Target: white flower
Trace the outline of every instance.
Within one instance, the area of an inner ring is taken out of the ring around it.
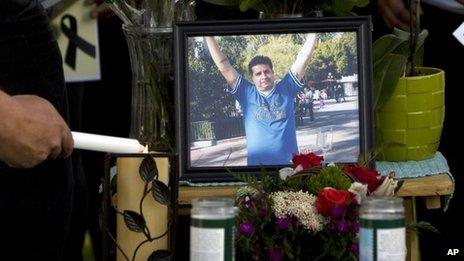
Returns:
[[[293,174],[300,172],[304,170],[302,165],[300,164],[297,166],[296,167],[293,172]]]
[[[333,162],[329,162],[331,163],[327,164],[327,166],[335,166],[335,163]]]
[[[293,216],[297,218],[298,222],[302,224],[306,229],[312,232],[317,232],[323,230],[324,224],[328,222],[323,216],[318,213],[315,205],[316,197],[306,192],[300,191],[296,192],[288,191],[279,191],[271,193],[271,198],[273,202],[272,208],[274,213],[278,218],[282,218],[286,216]]]
[[[368,187],[366,184],[364,184],[357,182],[353,182],[348,190],[354,194],[355,194],[355,198],[356,200],[359,204],[367,197]]]
[[[244,198],[249,197],[253,198],[259,194],[259,191],[256,189],[252,187],[248,186],[242,186],[237,190],[236,195],[237,198]]]
[[[373,192],[371,194],[375,196],[394,196],[394,193],[397,186],[398,181],[393,179],[393,177],[391,177],[390,175],[386,177],[385,178],[381,185]]]
[[[279,170],[279,176],[281,180],[286,180],[287,178],[288,177],[294,174],[294,169],[290,167],[286,167]]]

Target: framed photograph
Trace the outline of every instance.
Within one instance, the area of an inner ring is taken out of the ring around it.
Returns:
[[[372,93],[371,30],[369,17],[343,17],[339,18],[311,18],[268,20],[193,22],[177,24],[174,31],[175,43],[176,118],[177,140],[181,178],[196,181],[223,181],[233,179],[229,172],[257,173],[263,168],[272,170],[291,165],[292,155],[310,151],[323,156],[325,163],[352,163],[372,148],[373,138],[372,131],[371,98]]]

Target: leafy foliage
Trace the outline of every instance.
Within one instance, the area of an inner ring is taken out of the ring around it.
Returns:
[[[340,167],[336,166],[328,166],[321,169],[318,175],[311,175],[307,181],[307,189],[310,193],[315,194],[322,190],[323,188],[328,187],[332,187],[338,189],[342,189],[347,190],[350,186],[352,181],[341,169]]]
[[[301,47],[301,43],[297,43],[294,38],[290,35],[277,35],[265,36],[259,35],[261,36],[252,36],[249,38],[249,42],[252,42],[253,48],[256,48],[256,51],[247,53],[242,66],[244,68],[248,68],[248,62],[254,57],[258,55],[262,55],[267,56],[273,61],[273,66],[274,74],[278,79],[282,79],[289,69],[293,63]],[[267,38],[267,42],[260,45],[254,42],[263,42],[262,38]],[[297,36],[302,37],[301,34]]]
[[[396,28],[392,34],[385,35],[374,42],[373,47],[373,60],[374,66],[373,70],[374,88],[374,108],[380,109],[391,96],[400,77],[405,73],[408,56],[410,56],[410,40],[409,33]],[[415,47],[413,51],[415,59],[415,64],[422,64],[423,45],[428,33],[425,29],[422,32],[418,34]]]
[[[192,121],[211,120],[218,117],[222,118],[227,117],[235,113],[234,98],[229,95],[225,95],[225,90],[228,86],[218,71],[212,60],[206,47],[203,43],[202,39],[189,39],[189,64],[189,86],[193,87],[189,89],[190,101],[190,116]],[[223,46],[225,55],[228,55],[230,61],[234,64],[243,64],[235,54],[241,53],[240,46],[243,40],[241,37],[233,37],[232,39],[220,40],[219,43]],[[243,73],[242,68],[235,68],[239,71]]]
[[[429,231],[436,234],[440,234],[440,231],[428,222],[422,221],[418,221],[420,222],[414,222],[410,223],[407,225],[407,229],[409,229],[417,233],[421,233],[421,231]]]
[[[313,11],[326,11],[338,15],[346,15],[355,7],[362,7],[368,4],[369,0],[292,0],[221,0],[204,0],[207,2],[219,5],[230,6],[234,6],[238,7],[243,11],[250,9],[263,12],[272,16],[283,14],[307,13]]]
[[[322,39],[312,56],[306,72],[307,79],[318,82],[326,78],[329,72],[336,78],[343,76],[351,75],[357,72],[357,60],[356,33],[329,33],[327,34],[321,34],[321,36],[327,35],[331,37],[322,38]]]

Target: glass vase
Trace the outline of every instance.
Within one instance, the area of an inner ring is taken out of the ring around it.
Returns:
[[[174,87],[172,27],[150,27],[123,25],[123,30],[127,40],[130,57],[132,73],[132,104],[130,137],[137,139],[143,144],[148,145],[150,150],[170,150],[174,144],[174,113],[173,108]]]
[[[190,21],[195,19],[195,0],[180,0],[176,1],[166,0],[141,2],[146,10],[134,19],[136,25],[123,24],[123,30],[128,44],[132,73],[132,104],[130,137],[137,139],[143,144],[147,144],[151,151],[163,151],[172,150],[175,144],[174,135],[174,72],[172,26],[173,21]]]

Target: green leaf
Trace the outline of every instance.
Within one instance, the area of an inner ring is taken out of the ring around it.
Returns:
[[[143,217],[139,214],[133,211],[127,210],[126,209],[123,213],[124,221],[128,229],[134,232],[139,232],[137,233],[143,232],[146,226],[146,223]]]
[[[158,176],[158,172],[157,168],[156,163],[152,156],[148,155],[143,159],[143,160],[139,168],[139,172],[141,177],[145,182],[149,182],[153,180]]]
[[[389,98],[393,92],[398,80],[404,73],[409,53],[409,33],[396,28],[395,28],[392,34],[385,35],[373,43],[373,62],[374,66],[373,70],[374,92],[374,101],[373,99],[374,109],[381,107]]]
[[[240,1],[241,0],[203,0],[206,2],[213,4],[225,6],[238,6]]]
[[[397,38],[406,42],[405,45],[395,51],[395,53],[404,54],[404,55],[408,55],[410,50],[409,41],[410,33],[397,28],[395,28],[393,32],[393,35],[397,37]],[[428,35],[428,31],[426,30],[422,30],[417,36],[416,40],[416,44],[414,52],[416,52],[423,47],[425,40]]]
[[[262,1],[260,0],[242,0],[239,5],[241,11],[245,11],[249,9],[253,9],[257,11],[264,11],[265,9],[265,7]]]
[[[373,83],[374,87],[373,92],[374,99],[373,102],[374,108],[380,107],[379,106],[379,101],[383,91],[383,82],[388,69],[389,64],[390,64],[392,59],[392,55],[390,54],[386,54],[385,57],[376,64],[373,69]]]
[[[414,59],[414,62],[417,68],[423,65],[424,49],[424,44],[425,40],[428,35],[428,31],[427,30],[423,30],[417,37],[417,42]]]
[[[169,205],[170,203],[171,196],[170,195],[170,191],[167,185],[162,182],[158,180],[153,180],[152,185],[152,194],[155,200],[161,204],[165,205]]]
[[[318,174],[312,176],[306,181],[308,186],[308,191],[312,194],[317,195],[323,188],[328,187],[332,187],[336,189],[343,189],[347,190],[350,186],[351,182],[350,178],[343,172],[339,166],[327,166],[322,168]]]
[[[428,35],[428,31],[426,30],[422,30],[417,36],[416,45],[416,50],[415,48],[416,53],[419,49],[423,48],[424,43],[426,38]]]
[[[422,230],[429,231],[433,233],[440,234],[440,231],[428,222],[422,221],[418,221],[420,222],[415,222],[409,223],[406,228],[414,231],[418,233]]]
[[[168,250],[167,250],[161,249],[163,250],[157,250],[152,253],[148,258],[147,261],[169,261],[174,260],[174,253]]]
[[[347,15],[355,6],[358,7],[362,7],[366,6],[369,2],[369,0],[332,0],[332,11],[337,15]]]
[[[374,66],[381,62],[387,55],[387,54],[391,53],[407,40],[398,38],[398,37],[393,34],[389,34],[380,38],[374,42],[373,47],[373,56]]]
[[[418,67],[422,67],[423,65],[424,50],[424,46],[423,46],[416,51],[416,55],[414,57],[414,62],[417,68]]]
[[[398,28],[394,28],[393,32],[392,33],[396,36],[401,39],[407,40],[408,42],[409,38],[410,33],[406,31],[402,30]]]
[[[399,79],[404,73],[404,69],[407,61],[407,57],[402,55],[392,54],[388,54],[387,56],[381,63],[374,67],[374,108],[379,108],[390,98],[394,91],[397,83]]]

